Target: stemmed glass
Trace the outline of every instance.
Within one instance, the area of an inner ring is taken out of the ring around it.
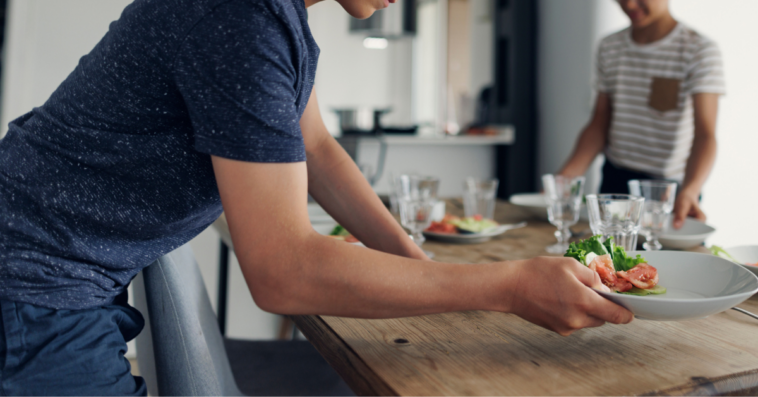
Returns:
[[[422,231],[426,229],[431,223],[433,209],[437,201],[437,194],[439,186],[439,178],[415,175],[401,175],[395,179],[395,193],[401,220],[401,224],[410,231],[415,243],[420,247],[425,240]],[[424,251],[427,256],[431,258],[434,254],[428,251]]]
[[[549,221],[559,229],[554,233],[558,241],[557,243],[546,248],[547,252],[555,254],[561,254],[568,250],[570,234],[569,227],[577,223],[579,218],[584,184],[585,180],[583,176],[572,178],[549,174],[542,177],[542,181],[548,206],[547,208]]]
[[[662,246],[658,240],[661,233],[667,228],[671,212],[672,212],[676,195],[677,184],[675,182],[652,180],[630,180],[628,184],[631,195],[645,198],[640,227],[646,241],[643,245],[644,249],[650,251],[660,250]]]
[[[587,195],[586,198],[591,229],[595,235],[602,235],[604,239],[613,237],[615,245],[623,247],[625,251],[631,251],[636,249],[637,238],[640,225],[641,216],[644,205],[645,199],[641,197],[624,194],[600,194],[596,195]]]

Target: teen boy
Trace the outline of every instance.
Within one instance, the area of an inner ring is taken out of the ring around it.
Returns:
[[[135,0],[45,104],[11,123],[7,137],[0,142],[0,303],[2,313],[0,391],[5,394],[145,394],[144,382],[129,375],[129,365],[123,356],[126,341],[134,337],[144,325],[140,314],[126,305],[124,291],[133,277],[153,260],[192,239],[226,210],[237,255],[254,300],[262,309],[283,314],[319,314],[376,318],[476,309],[510,312],[564,335],[584,327],[632,321],[631,313],[596,294],[590,287],[601,287],[597,274],[570,258],[542,258],[478,265],[431,263],[382,205],[353,162],[328,133],[322,122],[313,86],[319,50],[310,33],[305,11],[315,0]],[[309,223],[306,205],[308,193],[370,249],[360,248],[318,235]],[[338,0],[351,16],[363,18],[390,4],[387,0]]]
[[[597,59],[597,98],[592,119],[582,132],[571,157],[559,173],[566,176],[581,176],[600,152],[604,151],[606,157],[601,193],[628,193],[627,181],[633,179],[667,179],[680,182],[674,210],[674,227],[680,228],[686,216],[706,219],[698,204],[701,190],[715,161],[716,149],[715,129],[719,96],[725,92],[720,53],[715,43],[671,17],[668,0],[618,0],[619,4],[632,23],[630,27],[607,37],[600,43]]]

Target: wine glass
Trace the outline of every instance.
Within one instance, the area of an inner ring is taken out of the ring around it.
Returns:
[[[676,193],[677,184],[675,182],[655,180],[630,180],[628,184],[631,195],[645,198],[640,227],[646,241],[643,245],[644,249],[650,251],[660,250],[662,246],[658,240],[659,235],[667,228],[669,221],[670,215],[673,209]]]
[[[400,212],[401,224],[410,231],[415,243],[420,247],[425,240],[422,231],[426,229],[431,224],[432,218],[432,212],[434,207],[435,201],[430,199],[416,198],[407,196],[398,198],[398,204]],[[424,251],[429,258],[434,257],[432,252]]]
[[[569,245],[570,232],[569,227],[577,223],[579,218],[584,184],[585,180],[583,176],[572,178],[549,174],[542,176],[542,181],[546,199],[548,204],[547,210],[549,222],[559,228],[555,233],[558,242],[546,248],[547,253],[560,254],[565,253]]]

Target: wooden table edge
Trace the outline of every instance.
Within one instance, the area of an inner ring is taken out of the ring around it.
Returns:
[[[363,360],[320,316],[308,315],[290,316],[303,334],[357,395],[368,396],[398,396],[399,394],[393,389],[373,370]]]
[[[746,395],[744,396],[758,395],[758,369],[755,369],[746,371],[712,378],[702,377],[693,377],[690,382],[682,385],[641,394],[643,396],[679,396],[702,395],[710,396],[727,395],[733,396],[738,395]]]

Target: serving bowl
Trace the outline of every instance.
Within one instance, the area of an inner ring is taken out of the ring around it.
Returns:
[[[636,296],[597,291],[602,296],[628,309],[641,319],[663,321],[676,321],[698,319],[726,310],[744,301],[758,291],[758,277],[744,267],[722,258],[708,254],[676,251],[631,251],[630,256],[642,255],[650,265],[658,269],[659,285],[667,288],[667,293],[659,295]]]

